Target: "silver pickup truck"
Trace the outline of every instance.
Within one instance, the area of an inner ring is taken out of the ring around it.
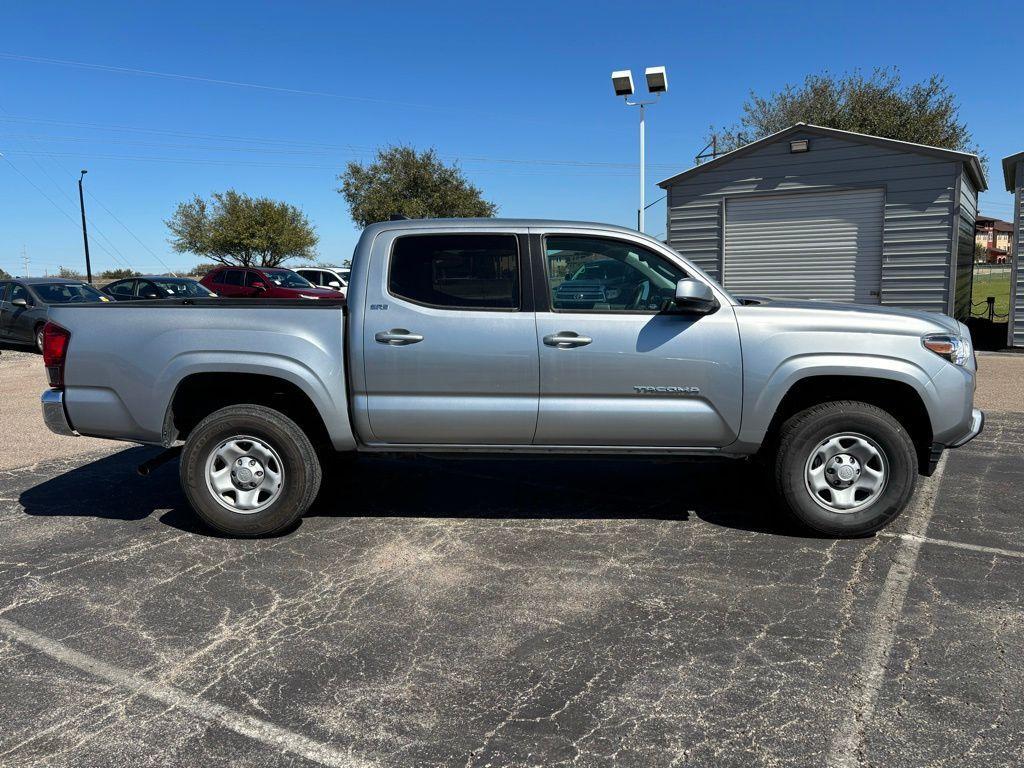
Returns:
[[[53,431],[131,441],[180,450],[180,481],[190,503],[208,524],[233,535],[254,536],[279,531],[303,514],[318,494],[326,452],[621,454],[761,458],[768,466],[779,497],[799,521],[830,536],[859,536],[893,521],[910,499],[918,474],[931,474],[945,448],[961,446],[982,431],[984,415],[973,406],[976,364],[967,327],[944,315],[827,303],[737,299],[665,244],[628,229],[578,222],[485,219],[396,221],[369,226],[356,246],[347,301],[188,299],[53,308],[43,345],[52,388],[43,394],[43,417]]]

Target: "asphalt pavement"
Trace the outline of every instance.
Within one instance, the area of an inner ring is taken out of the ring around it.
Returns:
[[[922,482],[912,507],[882,535],[845,542],[811,537],[785,522],[771,505],[765,480],[740,463],[673,464],[648,461],[371,459],[328,471],[329,483],[311,514],[285,536],[243,542],[217,537],[196,522],[179,491],[174,463],[140,479],[132,468],[155,450],[138,447],[39,461],[0,474],[0,766],[340,765],[345,766],[1014,766],[1024,763],[1024,490],[1024,414],[992,413],[984,435],[946,458],[937,477]]]

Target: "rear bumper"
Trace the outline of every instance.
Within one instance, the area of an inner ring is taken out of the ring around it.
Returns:
[[[972,412],[970,428],[967,434],[959,438],[948,446],[951,448],[957,448],[964,445],[976,437],[983,431],[985,422],[985,415],[980,409],[974,408]]]
[[[44,423],[54,434],[69,436],[77,436],[78,434],[72,427],[68,419],[64,406],[64,391],[49,388],[42,394],[41,403]]]

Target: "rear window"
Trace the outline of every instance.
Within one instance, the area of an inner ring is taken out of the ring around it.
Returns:
[[[514,235],[417,235],[398,238],[393,246],[388,277],[388,289],[392,295],[423,305],[454,309],[514,310],[520,307],[518,242]]]

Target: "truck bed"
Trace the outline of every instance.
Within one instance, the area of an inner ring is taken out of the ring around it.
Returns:
[[[80,434],[155,444],[168,444],[173,433],[168,424],[168,410],[177,389],[186,378],[205,373],[254,374],[281,378],[305,392],[320,412],[336,449],[347,449],[353,445],[348,413],[344,358],[345,300],[215,299],[172,299],[54,307],[49,319],[71,331],[66,367],[65,410],[71,425]]]

